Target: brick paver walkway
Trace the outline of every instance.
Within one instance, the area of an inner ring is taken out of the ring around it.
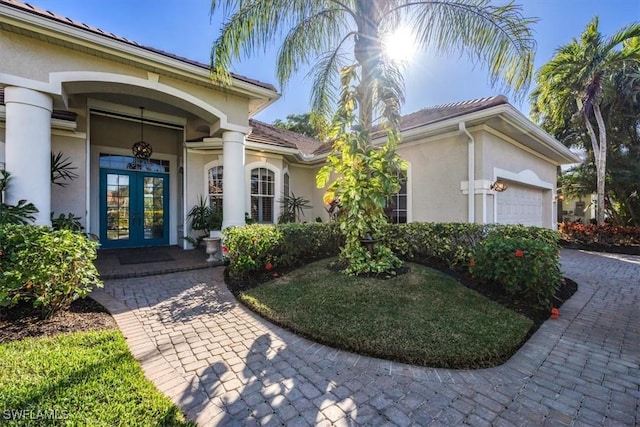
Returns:
[[[520,351],[505,364],[496,368],[467,371],[421,368],[360,356],[326,347],[298,337],[261,319],[237,303],[222,283],[222,268],[107,281],[104,290],[95,293],[95,298],[112,311],[134,354],[151,380],[200,425],[438,425],[594,425],[640,425],[640,257],[563,251],[562,259],[564,274],[579,283],[579,291],[562,307],[560,320],[546,322]]]

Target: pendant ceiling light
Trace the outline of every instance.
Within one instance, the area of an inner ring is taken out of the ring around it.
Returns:
[[[140,107],[141,112],[140,119],[140,131],[141,135],[140,140],[132,145],[132,151],[135,158],[139,159],[148,160],[151,156],[153,151],[152,146],[148,143],[144,141],[144,136],[143,132],[144,128],[144,122],[143,115],[144,107]]]

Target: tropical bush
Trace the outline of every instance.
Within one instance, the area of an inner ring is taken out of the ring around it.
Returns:
[[[74,213],[62,214],[55,216],[55,212],[51,212],[51,218],[52,228],[55,230],[68,230],[77,232],[81,232],[84,228],[81,222],[82,217],[78,217],[73,214]]]
[[[26,225],[8,225],[0,227],[0,306],[11,307],[22,301],[31,302],[34,307],[39,307],[43,318],[49,317],[57,311],[67,306],[74,300],[86,296],[93,288],[102,286],[98,273],[92,261],[96,256],[96,244],[82,234],[66,230],[53,231],[50,227]]]
[[[264,275],[274,269],[286,270],[303,265],[315,260],[338,255],[344,246],[344,238],[338,222],[323,223],[264,225],[253,225],[225,230],[223,251],[229,262],[229,272],[232,277],[243,278]],[[476,249],[480,243],[491,237],[502,239],[524,239],[539,242],[551,248],[549,254],[557,261],[558,233],[552,230],[534,227],[453,223],[410,223],[408,224],[388,224],[381,228],[381,241],[385,244],[374,243],[373,249],[381,263],[385,259],[379,252],[388,248],[404,260],[426,263],[438,262],[454,269],[466,268],[470,260],[474,258]],[[361,245],[356,250],[367,251],[365,246]],[[367,254],[362,253],[362,258],[366,259]],[[394,257],[390,257],[388,262],[393,262]]]
[[[38,209],[31,203],[25,200],[19,200],[16,205],[10,205],[4,202],[3,195],[11,180],[11,176],[9,172],[5,170],[0,170],[0,226],[7,224],[27,224],[35,220],[34,214],[38,212]]]
[[[388,224],[384,232],[384,238],[388,246],[403,259],[422,263],[434,261],[446,264],[450,268],[460,268],[466,266],[474,254],[476,246],[490,236],[534,239],[544,242],[553,247],[557,247],[559,236],[557,232],[550,229],[517,225],[502,225],[490,224],[486,225],[463,223],[409,223],[407,224]]]
[[[559,225],[559,229],[562,239],[569,242],[588,245],[595,243],[613,245],[640,245],[640,228],[636,227],[632,227],[616,226],[606,223],[600,226],[590,224],[572,223],[564,223]]]
[[[557,245],[547,241],[519,236],[515,237],[493,232],[475,248],[474,255],[469,262],[469,272],[480,281],[498,283],[508,294],[524,296],[533,299],[536,304],[546,308],[551,308],[551,299],[561,285],[562,276],[559,263],[559,253]]]
[[[292,223],[288,224],[270,225],[254,224],[243,227],[232,227],[225,230],[223,237],[223,254],[229,261],[229,275],[236,278],[244,278],[267,274],[275,269],[286,270],[303,265],[315,260],[337,255],[342,241],[337,223],[316,223],[302,224]]]

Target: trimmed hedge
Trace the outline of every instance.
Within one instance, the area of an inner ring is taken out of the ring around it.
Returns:
[[[264,275],[274,269],[286,270],[300,266],[316,260],[338,255],[343,240],[337,223],[311,223],[305,224],[293,223],[273,225],[254,224],[243,227],[234,227],[226,229],[223,236],[223,253],[229,261],[229,273],[231,277],[242,278]]]
[[[386,242],[398,256],[406,260],[421,262],[433,260],[444,263],[451,269],[466,267],[474,255],[475,248],[483,241],[490,236],[498,236],[506,238],[524,238],[544,242],[550,246],[558,248],[559,234],[555,231],[550,229],[517,225],[499,225],[493,224],[485,225],[461,223],[407,223],[409,224],[388,225],[384,238]]]
[[[98,273],[92,261],[96,258],[96,243],[88,240],[85,235],[67,230],[53,230],[49,227],[28,225],[4,225],[0,229],[0,306],[11,307],[22,301],[31,302],[34,307],[40,307],[42,317],[46,318],[65,307],[77,298],[85,297],[92,288],[102,286]]]

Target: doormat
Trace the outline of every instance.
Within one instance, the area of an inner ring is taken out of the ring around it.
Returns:
[[[120,265],[140,264],[169,261],[173,261],[174,259],[167,251],[158,249],[149,250],[139,249],[134,249],[130,250],[126,250],[118,255]]]

